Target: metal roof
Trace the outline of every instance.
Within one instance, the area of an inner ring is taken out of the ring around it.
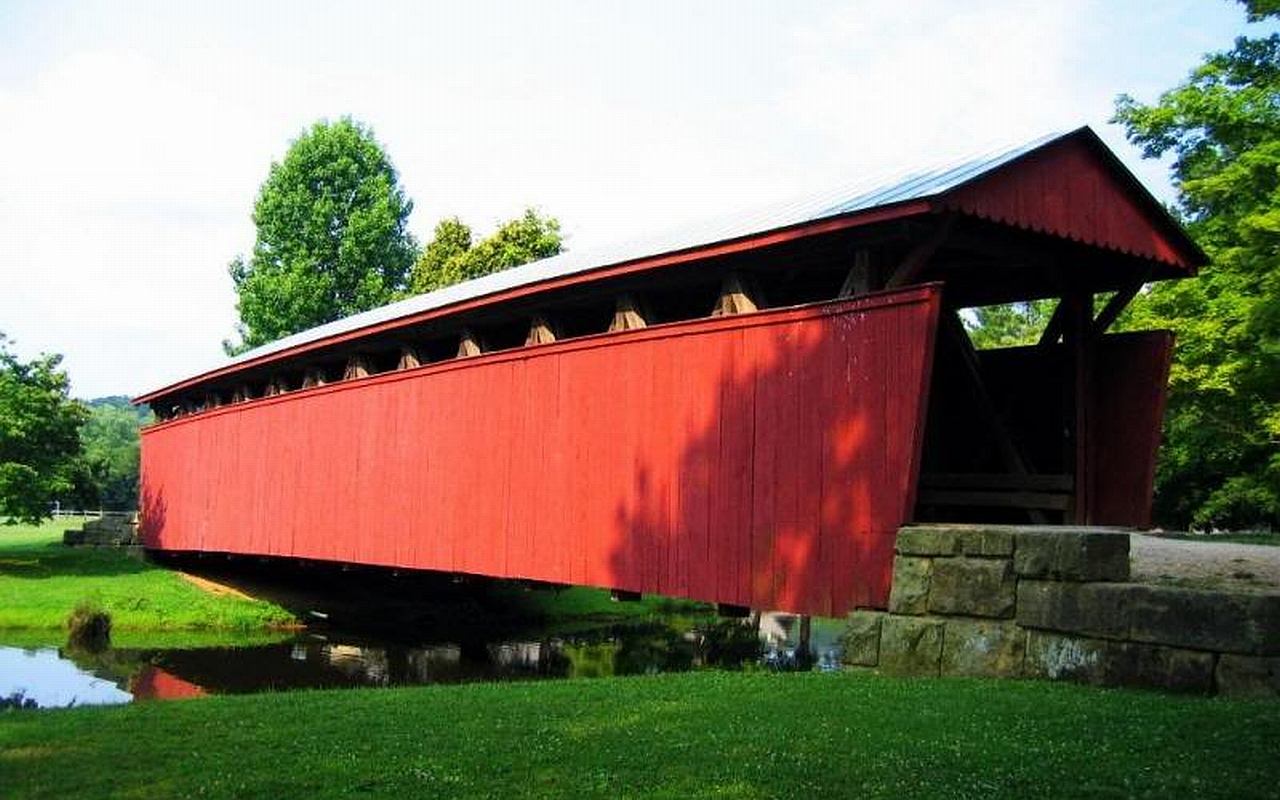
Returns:
[[[1025,142],[958,159],[928,169],[903,172],[859,182],[746,213],[672,230],[660,235],[630,240],[606,247],[570,251],[369,310],[287,336],[224,361],[185,379],[190,379],[346,333],[513,289],[645,258],[655,257],[836,217],[940,195],[1058,140],[1090,129],[1050,133]],[[177,382],[170,382],[140,396],[146,398],[160,393]]]

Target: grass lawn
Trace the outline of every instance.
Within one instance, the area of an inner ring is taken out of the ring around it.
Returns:
[[[199,629],[254,630],[291,623],[291,614],[272,604],[207,593],[168,570],[154,566],[115,548],[68,548],[61,545],[62,531],[78,524],[74,521],[63,520],[35,526],[0,526],[0,640],[5,639],[5,629],[57,631],[62,628],[75,605],[82,600],[94,600],[112,615],[114,641],[142,631],[173,631]]]
[[[970,679],[903,680],[856,674],[697,673],[651,677],[236,696],[102,708],[0,713],[0,795],[18,797],[137,798],[206,797],[712,797],[716,798],[1275,797],[1280,788],[1280,704],[1235,702],[1060,684]]]

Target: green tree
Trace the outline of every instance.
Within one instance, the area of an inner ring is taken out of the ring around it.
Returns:
[[[982,349],[1010,347],[1033,344],[1039,339],[1055,309],[1056,303],[1052,300],[1035,300],[972,308],[972,317],[966,321],[970,336],[975,346]]]
[[[92,489],[93,502],[106,509],[123,511],[136,509],[138,501],[139,457],[139,432],[142,425],[150,421],[150,413],[132,406],[126,397],[114,396],[95,399],[88,402],[89,416],[81,431],[81,438],[84,448],[84,472],[89,478]]]
[[[1230,51],[1209,54],[1185,83],[1163,94],[1153,106],[1124,95],[1118,99],[1116,118],[1147,157],[1174,156],[1173,170],[1180,216],[1213,262],[1197,279],[1157,284],[1134,303],[1130,322],[1136,327],[1169,327],[1177,332],[1178,344],[1171,376],[1165,438],[1157,479],[1157,515],[1165,524],[1234,527],[1280,525],[1280,269],[1276,269],[1280,248],[1280,35],[1261,38],[1240,37]],[[1274,3],[1245,3],[1253,20],[1277,14]]]
[[[48,514],[49,505],[56,495],[72,490],[77,460],[81,450],[79,429],[87,415],[85,407],[68,397],[69,382],[65,372],[58,369],[62,356],[43,355],[30,362],[22,362],[9,349],[7,337],[0,333],[0,522],[36,522]]]
[[[552,217],[542,217],[533,209],[527,209],[522,216],[503,224],[495,233],[473,246],[470,228],[456,218],[443,219],[436,227],[433,240],[425,247],[410,276],[409,294],[418,294],[561,253],[563,243],[558,220]]]
[[[398,174],[371,130],[345,116],[336,122],[320,121],[294,141],[282,161],[273,164],[256,200],[253,217],[258,233],[251,258],[236,257],[229,269],[238,297],[240,343],[223,342],[230,355],[296,332],[387,303],[403,288],[406,275],[417,255],[416,244],[405,226],[413,205],[398,185]]]

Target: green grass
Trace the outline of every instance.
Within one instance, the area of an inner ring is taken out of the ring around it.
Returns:
[[[1059,684],[969,679],[905,680],[859,675],[702,673],[653,677],[238,696],[107,708],[0,713],[0,783],[6,797],[149,798],[200,797],[615,797],[708,798],[1275,797],[1280,777],[1280,704],[1234,702]]]
[[[112,615],[114,641],[130,638],[138,645],[141,632],[165,632],[210,629],[244,631],[280,626],[293,621],[289,612],[272,604],[226,596],[216,596],[195,587],[171,571],[152,565],[118,548],[68,548],[61,545],[62,531],[76,524],[65,520],[34,526],[0,526],[0,641],[15,629],[55,632],[63,628],[75,603],[86,599],[95,601]]]

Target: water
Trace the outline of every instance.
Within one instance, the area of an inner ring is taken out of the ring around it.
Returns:
[[[111,648],[99,653],[52,647],[25,648],[0,646],[0,704],[47,708],[309,688],[375,687],[467,682],[590,677],[682,671],[697,668],[795,668],[796,618],[789,615],[764,614],[757,629],[740,620],[705,620],[695,623],[667,620],[589,626],[565,635],[536,632],[487,640],[481,635],[469,640],[407,642],[328,630],[314,630],[283,641],[245,646],[209,646],[173,648]],[[812,643],[818,669],[838,669],[837,622],[814,620]]]

